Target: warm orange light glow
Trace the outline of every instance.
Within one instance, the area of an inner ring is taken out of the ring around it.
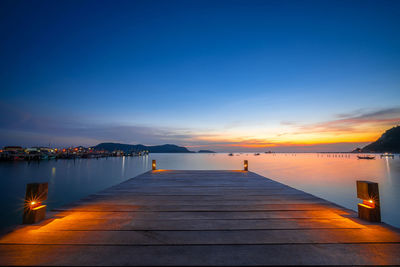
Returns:
[[[158,170],[153,170],[153,172],[165,172],[169,170],[164,169],[156,169]]]
[[[361,121],[355,128],[351,121],[343,120],[338,120],[305,125],[301,125],[279,126],[266,128],[260,127],[252,127],[236,128],[229,131],[220,132],[218,131],[196,135],[187,141],[191,141],[185,146],[190,147],[212,147],[221,149],[226,148],[242,148],[255,149],[281,147],[292,147],[333,145],[339,143],[343,144],[347,143],[352,144],[352,143],[373,142],[389,127],[393,124],[393,118],[388,121],[380,121],[379,123],[372,121]],[[193,145],[196,142],[205,144]]]
[[[40,209],[44,207],[46,207],[46,205],[38,205],[33,208],[32,209],[32,210],[36,210]]]
[[[41,202],[36,200],[31,200],[33,201],[28,201],[28,203],[26,204],[28,208],[34,210],[41,206],[42,203]]]
[[[358,205],[369,209],[373,209],[374,208],[368,205],[362,204],[364,203],[359,203]]]
[[[375,204],[373,200],[363,200],[363,203],[359,205],[370,208],[375,208]]]

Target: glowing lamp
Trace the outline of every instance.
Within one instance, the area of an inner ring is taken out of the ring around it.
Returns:
[[[23,224],[31,224],[36,223],[44,219],[46,211],[46,206],[41,203],[47,199],[48,191],[48,183],[32,183],[27,185],[25,199],[24,211],[23,218]]]
[[[248,160],[244,160],[244,171],[248,171]]]
[[[358,217],[365,220],[372,222],[381,222],[380,205],[379,192],[378,183],[371,182],[367,181],[357,181],[357,198],[361,199],[363,203],[358,203]]]
[[[152,170],[156,170],[156,160],[152,160]]]

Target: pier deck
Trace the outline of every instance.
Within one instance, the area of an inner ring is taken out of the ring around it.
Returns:
[[[375,264],[400,264],[400,235],[397,229],[381,224],[368,223],[357,219],[355,213],[314,196],[250,172],[234,171],[164,171],[160,170],[145,173],[66,207],[54,211],[48,219],[36,225],[18,227],[15,231],[0,237],[0,265],[213,265],[324,264],[356,265]]]

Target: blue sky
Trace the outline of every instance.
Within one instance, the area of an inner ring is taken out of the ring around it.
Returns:
[[[42,144],[66,145],[73,144],[91,145],[104,141],[152,144],[172,143],[188,146],[194,149],[207,148],[220,151],[265,149],[270,146],[277,150],[318,150],[329,142],[329,149],[347,149],[373,140],[385,129],[400,123],[400,1],[2,1],[0,9],[0,31],[2,38],[0,57],[1,112],[6,115],[0,120],[0,145],[15,144],[31,145]]]

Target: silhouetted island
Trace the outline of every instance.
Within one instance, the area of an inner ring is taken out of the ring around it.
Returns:
[[[187,148],[178,146],[176,145],[170,144],[151,146],[147,146],[140,144],[135,145],[116,143],[100,143],[94,147],[95,150],[99,150],[114,151],[118,150],[126,152],[126,153],[134,151],[143,151],[147,150],[151,153],[194,153],[193,151],[189,151]]]
[[[374,153],[374,152],[379,153],[389,152],[392,153],[400,153],[400,126],[396,126],[388,130],[376,141],[368,145],[361,149],[357,149],[353,151],[355,152]]]
[[[215,151],[207,150],[199,150],[198,153],[217,153]]]

